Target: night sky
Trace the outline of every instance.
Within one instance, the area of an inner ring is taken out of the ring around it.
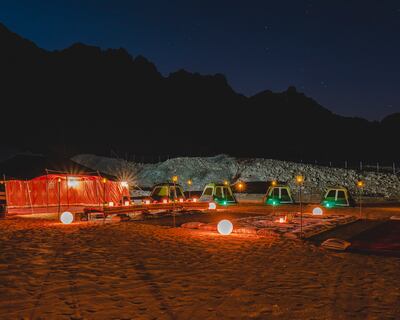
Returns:
[[[400,111],[400,1],[300,1],[165,1],[130,1],[114,0],[104,1],[8,0],[0,0],[0,21],[13,31],[33,41],[40,47],[51,50],[65,48],[76,41],[108,48],[124,47],[134,56],[141,54],[151,60],[164,75],[182,68],[204,74],[224,73],[235,91],[248,95],[267,89],[280,92],[293,85],[336,113],[378,120],[388,114]]]

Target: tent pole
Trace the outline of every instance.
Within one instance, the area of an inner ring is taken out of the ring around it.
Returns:
[[[66,177],[66,183],[67,197],[67,207],[69,210],[69,193],[68,178],[68,174]]]
[[[48,186],[48,170],[46,167],[45,171],[46,169],[46,210],[48,214],[49,211],[49,201]]]
[[[33,208],[31,196],[30,191],[29,185],[27,180],[25,181],[28,192],[29,201],[30,203],[31,211],[32,215],[34,213]]]
[[[60,219],[61,203],[60,195],[61,191],[60,188],[61,190],[61,178],[59,177],[57,181],[58,183],[58,220]]]
[[[3,176],[3,180],[5,191],[5,195],[6,201],[4,211],[4,217],[6,217],[8,212],[8,199],[7,194],[8,196],[7,190],[6,177],[4,173]]]
[[[97,195],[99,209],[101,208],[100,193],[98,189],[99,185],[100,180],[101,182],[101,178],[99,172],[100,171],[97,171],[98,181],[97,179],[96,188],[96,197]]]

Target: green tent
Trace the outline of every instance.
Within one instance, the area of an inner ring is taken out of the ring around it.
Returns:
[[[162,183],[154,186],[152,191],[150,197],[153,201],[154,202],[161,202],[165,200],[170,201],[178,201],[181,199],[185,200],[185,196],[183,190],[183,189],[179,184],[167,183]]]
[[[353,201],[347,188],[343,187],[333,187],[327,189],[323,197],[321,204],[327,208],[336,207],[348,207],[352,205]]]
[[[210,183],[205,186],[205,187],[201,196],[198,200],[202,202],[207,202],[214,201],[220,204],[226,204],[235,203],[237,202],[229,185],[214,183]]]
[[[288,204],[294,203],[289,186],[285,185],[276,185],[274,186],[270,186],[267,191],[265,198],[264,203],[271,205]]]

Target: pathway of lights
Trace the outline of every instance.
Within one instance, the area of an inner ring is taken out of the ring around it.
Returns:
[[[233,225],[229,220],[223,219],[225,220],[222,220],[218,223],[217,228],[218,232],[222,235],[228,235],[232,233],[233,229]]]
[[[73,222],[74,218],[73,214],[71,212],[65,211],[67,212],[63,212],[60,217],[60,221],[64,224],[71,224]]]

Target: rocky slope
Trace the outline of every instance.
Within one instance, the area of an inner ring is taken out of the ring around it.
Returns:
[[[150,187],[157,183],[170,180],[173,175],[178,175],[180,181],[183,185],[189,179],[193,180],[192,190],[202,190],[205,184],[213,181],[218,182],[228,180],[232,183],[239,181],[269,181],[276,180],[288,183],[291,187],[295,188],[295,175],[302,174],[305,178],[304,193],[319,193],[328,186],[346,186],[353,194],[357,192],[355,183],[360,178],[365,181],[364,195],[395,199],[400,198],[400,182],[397,175],[372,172],[365,172],[361,174],[353,170],[349,170],[267,159],[239,159],[225,155],[220,155],[212,157],[185,157],[175,158],[156,164],[139,164],[118,159],[104,157],[88,154],[76,155],[73,160],[81,164],[100,171],[118,176],[142,187]]]

